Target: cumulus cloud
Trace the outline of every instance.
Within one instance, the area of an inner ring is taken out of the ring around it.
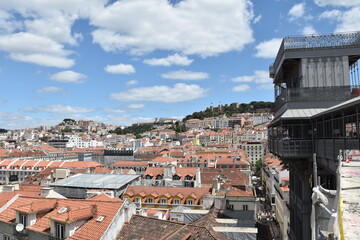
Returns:
[[[329,11],[324,11],[324,12],[320,14],[319,19],[334,20],[336,20],[340,15],[341,17],[342,13],[340,10],[331,10]]]
[[[305,11],[305,3],[298,3],[300,4],[296,4],[289,10],[288,14],[290,17],[290,21],[300,18],[304,15]]]
[[[307,25],[309,26],[305,26],[303,30],[303,34],[306,35],[318,34],[317,33],[317,32],[312,25]]]
[[[50,79],[58,82],[67,83],[82,83],[85,81],[86,77],[86,75],[77,72],[71,71],[61,71],[63,72],[59,72],[50,76]]]
[[[162,74],[161,76],[164,78],[168,79],[185,80],[198,80],[207,79],[209,78],[209,74],[204,72],[196,72],[181,70],[177,70],[179,71],[174,71]]]
[[[22,111],[27,112],[46,112],[53,113],[66,114],[79,113],[83,113],[92,112],[96,110],[92,108],[75,107],[67,105],[62,105],[58,104],[56,105],[49,105],[40,107],[30,108],[25,108],[21,109]]]
[[[242,76],[238,77],[232,79],[233,82],[253,82],[258,84],[263,83],[268,83],[273,81],[271,80],[273,79],[269,78],[269,74],[267,71],[261,70],[256,70],[253,75],[246,76]]]
[[[177,83],[172,87],[162,85],[158,86],[146,87],[134,88],[127,91],[116,93],[111,94],[110,97],[115,100],[122,101],[155,101],[168,103],[172,103],[188,101],[207,96],[207,89],[202,88],[199,86],[194,84],[190,85],[185,84],[181,83]]]
[[[132,65],[128,64],[119,64],[115,65],[108,65],[103,69],[107,72],[113,74],[130,74],[135,73],[135,69]]]
[[[338,20],[339,22],[336,28],[336,32],[356,31],[359,31],[360,29],[360,6],[360,2],[359,5],[350,9],[346,11],[344,11],[342,15],[338,17]]]
[[[6,51],[12,60],[26,62],[48,67],[68,68],[72,67],[75,63],[74,59],[70,58],[71,51],[65,49],[65,44],[74,45],[76,46],[83,36],[72,28],[76,20],[89,18],[89,14],[103,7],[106,2],[105,0],[92,1],[82,0],[47,1],[39,0],[29,1],[15,0],[9,1],[0,1],[0,51]]]
[[[262,17],[262,15],[258,15],[258,16],[254,18],[253,22],[254,24],[258,23],[261,19]]]
[[[258,86],[257,89],[259,89],[262,90],[260,89],[270,90],[274,89],[274,85],[272,84],[262,84]]]
[[[131,86],[139,84],[138,83],[138,81],[136,80],[129,80],[131,81],[127,81],[126,84],[127,86]]]
[[[178,54],[174,54],[164,58],[158,58],[146,59],[145,58],[144,63],[152,66],[166,66],[179,65],[186,66],[190,65],[193,61],[194,60],[190,59],[186,56],[182,56]]]
[[[256,57],[265,58],[275,58],[280,47],[282,40],[281,38],[274,38],[270,40],[262,42],[255,47],[255,48],[257,51],[255,55]]]
[[[315,3],[320,6],[322,7],[330,5],[333,6],[347,7],[356,6],[360,4],[358,0],[315,0]]]
[[[58,87],[50,86],[46,87],[44,87],[37,90],[36,91],[36,92],[41,93],[50,93],[59,92],[63,91],[63,89]]]
[[[241,84],[239,85],[238,85],[234,87],[233,87],[232,91],[235,92],[241,92],[246,91],[250,89],[250,86],[247,84]]]
[[[138,109],[143,108],[146,106],[143,104],[131,104],[127,106],[126,107],[126,108],[131,109]]]
[[[67,57],[71,54],[71,51],[65,50],[62,45],[48,38],[32,34],[30,33],[20,32],[15,34],[0,35],[0,50],[4,51],[9,53],[10,58],[16,61],[28,62],[44,66],[64,68],[70,67],[74,65],[74,60]]]
[[[176,51],[186,55],[193,54],[197,54],[203,57],[212,56],[222,53],[234,50],[241,51],[246,44],[253,42],[253,33],[250,24],[253,19],[253,7],[251,1],[247,0],[234,0],[220,1],[214,0],[180,1],[175,6],[166,0],[124,0],[122,1],[117,1],[105,7],[100,9],[92,14],[90,23],[97,28],[92,33],[94,43],[98,43],[105,51],[111,51],[115,52],[124,51],[128,51],[133,54],[141,54],[150,52],[156,50],[167,50]]]

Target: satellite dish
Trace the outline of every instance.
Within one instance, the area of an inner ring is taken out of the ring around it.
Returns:
[[[18,223],[15,228],[17,232],[20,232],[24,230],[24,225],[22,223]]]

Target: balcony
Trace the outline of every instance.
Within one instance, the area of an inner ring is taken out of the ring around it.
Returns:
[[[279,110],[285,103],[298,102],[304,102],[302,103],[311,102],[324,102],[341,101],[345,101],[360,95],[360,86],[353,85],[355,86],[338,86],[320,87],[298,88],[282,88],[278,87],[277,95],[275,101],[274,105],[275,111]]]
[[[271,77],[271,74],[275,75],[280,64],[283,59],[285,52],[292,51],[303,51],[321,49],[332,49],[351,48],[355,48],[360,46],[360,32],[348,32],[350,33],[333,34],[319,35],[291,36],[284,38],[282,42],[274,63],[269,68]]]
[[[293,159],[300,158],[307,158],[312,156],[313,150],[312,140],[305,139],[301,140],[300,139],[294,140],[269,139],[269,150],[274,154],[284,159],[289,158]]]

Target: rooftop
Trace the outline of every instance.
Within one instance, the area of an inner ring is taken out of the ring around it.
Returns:
[[[62,187],[73,187],[80,188],[101,189],[118,189],[131,182],[140,176],[138,175],[125,175],[103,174],[78,174],[67,178],[50,184],[50,186],[55,187],[59,186]]]

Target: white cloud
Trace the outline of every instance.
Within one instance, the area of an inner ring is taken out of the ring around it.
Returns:
[[[254,75],[247,76],[243,76],[237,77],[232,79],[233,82],[246,82],[263,83],[267,83],[272,81],[273,80],[269,77],[269,73],[267,71],[261,70],[256,70],[254,73]]]
[[[73,26],[76,20],[88,18],[90,13],[100,8],[105,4],[105,0],[90,1],[86,0],[72,0],[52,1],[36,0],[32,1],[14,0],[9,1],[0,1],[0,51],[8,52],[11,59],[18,61],[26,62],[49,67],[67,68],[72,67],[75,63],[73,59],[69,58],[71,52],[65,49],[65,44],[75,45],[82,39],[82,35],[74,31]]]
[[[300,4],[296,4],[289,10],[288,14],[290,17],[290,21],[300,18],[304,15],[305,11],[305,3],[298,3]]]
[[[359,2],[359,6],[354,7],[344,12],[343,13],[338,19],[339,22],[337,26],[335,31],[338,32],[357,31],[359,31],[360,29],[360,4]]]
[[[70,67],[74,65],[74,60],[67,57],[71,54],[71,51],[65,50],[63,46],[52,40],[48,38],[24,32],[14,33],[15,34],[0,35],[0,50],[8,52],[11,59],[18,61],[28,62],[44,66],[49,66],[53,67],[66,68]]]
[[[127,106],[126,107],[126,108],[131,109],[138,109],[143,108],[146,106],[143,104],[131,104]]]
[[[115,65],[108,65],[103,69],[107,72],[113,74],[130,74],[135,73],[135,69],[132,65],[128,64],[119,64]]]
[[[136,80],[129,80],[131,81],[127,81],[126,84],[127,86],[131,86],[139,84],[138,83],[138,81]]]
[[[36,91],[36,92],[41,93],[50,93],[59,92],[63,91],[63,89],[58,87],[50,86],[46,87],[44,87],[37,90]]]
[[[171,55],[165,58],[158,58],[146,59],[145,58],[144,63],[152,66],[166,66],[179,65],[186,66],[190,65],[193,61],[192,59],[188,59],[188,57],[186,56],[182,56],[178,54],[173,54],[175,55]]]
[[[195,54],[205,57],[235,50],[239,51],[243,49],[246,44],[253,42],[252,30],[250,24],[253,19],[253,7],[251,1],[247,0],[229,0],[223,1],[213,0],[179,1],[175,6],[166,0],[125,0],[114,2],[106,7],[93,12],[90,18],[90,23],[94,26],[99,28],[92,32],[94,43],[98,43],[106,51],[129,51],[133,54],[141,54],[150,52],[156,50],[167,50],[176,51],[186,55]]]
[[[255,48],[257,51],[258,52],[254,55],[257,57],[264,58],[275,58],[280,47],[282,40],[281,38],[274,38],[270,40],[262,42],[255,47]]]
[[[64,83],[82,83],[85,81],[86,77],[86,75],[77,72],[71,71],[61,71],[63,72],[59,72],[50,76],[50,80],[51,78],[52,80]]]
[[[340,10],[331,10],[329,11],[324,11],[324,12],[320,14],[319,19],[334,20],[336,20],[340,15],[341,17],[342,13]]]
[[[105,108],[104,111],[107,112],[120,114],[125,113],[125,110],[113,108]]]
[[[258,15],[258,16],[254,18],[253,22],[254,24],[258,23],[261,19],[262,17],[262,15]]]
[[[8,101],[5,100],[0,100],[0,104],[4,104]]]
[[[56,105],[49,105],[40,107],[30,108],[25,108],[21,109],[22,111],[27,112],[45,112],[63,114],[82,113],[92,112],[96,110],[91,108],[75,107],[66,105],[62,105],[58,104]]]
[[[187,80],[198,80],[207,79],[209,78],[209,74],[204,72],[196,72],[181,70],[179,70],[177,71],[170,72],[160,75],[164,78],[168,79]]]
[[[306,35],[310,35],[317,34],[317,32],[312,25],[307,25],[309,26],[305,26],[303,30],[303,34]]]
[[[272,84],[262,84],[258,86],[257,89],[266,89],[264,90],[270,89],[274,89],[274,85]]]
[[[185,84],[181,83],[177,83],[172,87],[162,85],[162,86],[145,87],[135,88],[131,89],[127,91],[116,93],[111,94],[110,97],[115,100],[124,101],[155,101],[168,103],[172,103],[188,101],[199,98],[205,97],[208,90],[200,87],[200,86],[194,84],[190,85]]]
[[[320,6],[322,7],[330,5],[333,6],[349,7],[354,6],[360,5],[359,0],[315,0],[315,3]]]
[[[233,87],[232,91],[237,92],[241,92],[246,91],[250,89],[250,86],[247,84],[243,84]]]

